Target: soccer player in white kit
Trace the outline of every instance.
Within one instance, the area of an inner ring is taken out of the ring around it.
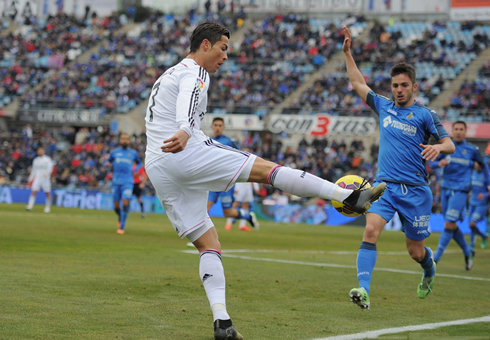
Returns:
[[[297,196],[318,197],[340,201],[363,214],[384,192],[385,184],[363,190],[347,190],[303,171],[280,166],[249,153],[231,148],[210,139],[199,129],[207,108],[207,92],[210,82],[209,73],[215,73],[226,60],[230,33],[225,27],[212,22],[206,22],[197,26],[191,35],[189,55],[158,78],[152,89],[146,114],[147,144],[145,166],[147,174],[175,230],[181,238],[187,237],[200,252],[199,273],[213,313],[215,339],[244,339],[233,326],[226,308],[224,272],[221,257],[221,247],[216,230],[207,213],[208,191],[227,191],[237,182],[248,182],[266,183]]]
[[[38,157],[35,158],[33,162],[30,175],[27,182],[31,183],[31,194],[28,201],[28,205],[26,206],[26,210],[31,211],[35,203],[36,197],[37,192],[42,189],[46,195],[46,199],[44,211],[46,213],[50,213],[51,201],[51,174],[53,170],[54,164],[50,157],[45,154],[45,149],[42,147],[38,147],[37,152]]]

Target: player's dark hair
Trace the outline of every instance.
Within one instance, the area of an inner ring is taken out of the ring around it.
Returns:
[[[220,121],[224,123],[224,122],[223,118],[219,117],[215,117],[213,120],[213,124],[215,121]]]
[[[412,84],[415,84],[416,80],[416,71],[414,67],[410,65],[403,62],[398,64],[397,64],[391,68],[390,73],[391,77],[393,77],[400,74],[405,74],[409,77],[412,82]]]
[[[460,120],[459,120],[455,122],[454,122],[452,126],[454,127],[456,124],[462,124],[464,127],[466,131],[467,127],[467,126],[465,122]]]
[[[210,42],[212,46],[221,39],[223,35],[230,38],[230,33],[228,29],[223,26],[218,24],[214,22],[205,22],[198,25],[194,30],[190,38],[190,52],[193,53],[198,51],[200,47],[202,42],[206,39]]]

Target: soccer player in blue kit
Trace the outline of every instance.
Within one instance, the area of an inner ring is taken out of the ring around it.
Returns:
[[[417,292],[419,298],[424,298],[431,292],[434,282],[435,268],[431,249],[425,246],[425,240],[430,234],[428,228],[432,203],[432,194],[427,182],[425,163],[436,159],[440,153],[449,154],[454,153],[454,145],[441,123],[436,112],[416,102],[413,95],[417,89],[415,68],[404,63],[397,64],[391,70],[391,88],[394,101],[374,93],[367,85],[350,52],[351,36],[348,28],[344,27],[345,40],[343,46],[348,76],[353,88],[380,118],[380,134],[378,168],[375,185],[381,181],[386,182],[387,188],[384,195],[370,207],[366,216],[366,226],[357,259],[357,267],[359,287],[350,290],[350,300],[363,309],[370,309],[370,283],[377,256],[377,248],[376,244],[385,225],[393,216],[396,211],[399,215],[402,223],[402,230],[405,234],[408,253],[424,270],[422,280],[418,287]],[[441,144],[431,145],[427,144],[431,134]]]
[[[481,250],[486,248],[488,236],[483,232],[478,229],[477,224],[481,221],[485,220],[489,204],[489,190],[485,183],[485,177],[478,163],[475,163],[475,168],[473,171],[471,182],[472,186],[470,198],[470,207],[469,211],[470,227],[471,232],[470,237],[470,247],[473,251],[475,248],[475,241],[477,234],[482,238],[481,245]],[[488,157],[484,161],[488,166]]]
[[[220,198],[224,216],[229,218],[244,219],[248,221],[253,227],[258,228],[259,224],[258,220],[253,212],[248,212],[242,209],[237,209],[233,207],[234,197],[234,191],[235,185],[227,191],[216,192],[212,191],[209,191],[207,208],[208,213],[213,206]],[[220,117],[214,117],[212,124],[212,128],[215,135],[211,138],[227,147],[231,147],[235,149],[241,150],[239,144],[232,138],[223,134],[225,127],[224,120]],[[245,226],[240,229],[246,231],[252,231],[249,227]]]
[[[484,163],[477,147],[465,140],[467,127],[465,122],[461,121],[457,121],[453,123],[452,131],[454,143],[456,147],[454,154],[443,158],[439,161],[438,166],[444,168],[441,189],[442,212],[445,220],[444,229],[440,237],[437,251],[434,257],[435,263],[439,262],[445,250],[453,237],[462,250],[465,257],[465,266],[466,270],[470,270],[473,265],[473,255],[466,241],[463,233],[458,227],[456,222],[463,219],[464,210],[467,202],[468,194],[471,188],[471,180],[473,167],[475,162],[479,164],[482,170],[484,177],[486,186],[490,188],[490,176],[488,166]]]
[[[114,205],[114,209],[119,218],[117,234],[124,234],[126,222],[129,212],[129,206],[133,191],[134,180],[133,177],[133,163],[140,164],[142,163],[135,150],[128,148],[130,144],[130,136],[125,133],[121,133],[119,142],[120,147],[112,151],[107,161],[108,166],[112,165],[113,171],[113,181],[112,185]],[[122,212],[120,205],[122,199]]]

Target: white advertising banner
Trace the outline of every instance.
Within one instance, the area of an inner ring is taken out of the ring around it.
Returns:
[[[451,0],[451,7],[450,14],[451,20],[461,21],[470,20],[490,20],[490,0]]]
[[[268,126],[269,131],[275,133],[304,134],[316,137],[334,135],[353,136],[357,136],[361,137],[368,136],[376,132],[378,121],[375,117],[367,117],[333,116],[326,114],[319,114],[317,115],[271,115]]]
[[[215,114],[206,114],[200,127],[204,130],[210,130],[214,118],[218,117],[223,118],[226,130],[239,130],[262,131],[265,129],[265,123],[261,120],[259,116],[255,115],[235,114],[227,114],[223,115]]]

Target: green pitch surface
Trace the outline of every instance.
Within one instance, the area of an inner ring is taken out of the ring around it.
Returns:
[[[150,215],[144,220],[137,214],[130,214],[125,235],[116,235],[116,216],[113,212],[73,210],[54,207],[51,214],[42,213],[42,206],[35,206],[34,212],[26,212],[23,205],[0,204],[0,339],[212,339],[212,317],[198,273],[199,258],[173,230],[165,215]],[[453,241],[439,264],[433,293],[424,300],[418,300],[416,290],[423,271],[406,253],[405,239],[403,233],[384,231],[378,244],[378,258],[371,288],[371,311],[362,311],[348,300],[348,291],[357,285],[355,263],[363,229],[354,227],[333,227],[263,223],[259,232],[248,233],[236,230],[224,231],[224,219],[215,219],[224,253],[223,259],[227,282],[227,307],[237,329],[249,340],[266,339],[317,339],[384,329],[486,317],[490,315],[490,251],[477,248],[474,269],[465,272],[463,256]],[[490,339],[490,322],[481,322],[381,335],[380,339]],[[436,250],[439,234],[433,234],[427,244]]]

